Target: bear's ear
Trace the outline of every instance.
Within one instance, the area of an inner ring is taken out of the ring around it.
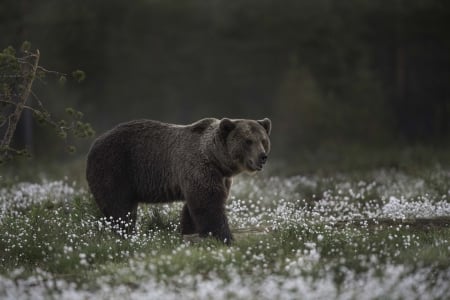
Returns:
[[[269,136],[270,134],[272,126],[271,121],[271,120],[267,118],[265,118],[261,120],[256,121],[262,126],[263,126]]]
[[[220,122],[219,129],[220,127],[220,132],[223,137],[227,137],[227,136],[236,126],[236,124],[231,120],[227,118],[223,118]]]

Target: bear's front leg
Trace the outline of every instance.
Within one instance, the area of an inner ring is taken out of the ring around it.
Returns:
[[[190,196],[187,200],[186,207],[187,208],[198,233],[203,237],[211,236],[223,242],[228,245],[230,245],[233,239],[225,212],[225,202],[227,193],[223,191],[210,191],[195,196],[195,198]]]

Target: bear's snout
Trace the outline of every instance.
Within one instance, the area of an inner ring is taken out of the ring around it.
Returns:
[[[261,166],[265,164],[267,160],[268,157],[267,156],[265,153],[261,153],[263,154],[260,154],[259,159],[259,163]]]
[[[268,157],[267,157],[266,153],[261,153],[258,157],[255,164],[254,165],[252,160],[250,160],[252,167],[252,169],[259,171],[262,170],[263,167],[266,162]]]

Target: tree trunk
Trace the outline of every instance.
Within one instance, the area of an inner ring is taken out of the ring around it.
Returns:
[[[22,63],[22,75],[24,79],[24,88],[22,92],[18,98],[14,111],[8,118],[8,125],[5,133],[0,145],[0,149],[4,152],[8,151],[13,136],[25,105],[28,98],[31,92],[32,85],[36,75],[36,71],[38,67],[39,62],[40,54],[39,50],[36,50],[36,53],[31,55],[34,59],[33,63],[30,71],[30,65],[26,63]]]

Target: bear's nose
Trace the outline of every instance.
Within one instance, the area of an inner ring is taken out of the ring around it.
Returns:
[[[261,154],[259,159],[262,164],[266,163],[267,159],[267,155],[264,153]]]

